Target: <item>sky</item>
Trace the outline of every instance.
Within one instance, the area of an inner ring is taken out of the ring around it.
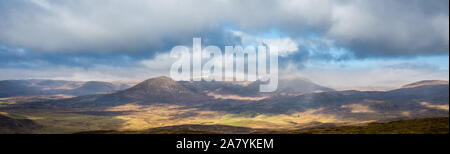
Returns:
[[[114,81],[119,80],[141,80],[162,75],[168,75],[171,64],[175,61],[169,55],[171,49],[178,45],[192,46],[192,38],[202,37],[202,46],[213,45],[223,48],[228,45],[240,45],[245,46],[271,43],[280,47],[279,68],[279,78],[302,77],[322,85],[337,89],[389,89],[420,80],[449,80],[449,0],[443,0],[369,0],[211,0],[207,1],[185,0],[135,0],[131,1],[111,0],[0,0],[0,80],[17,79],[54,79],[87,81],[92,80]]]

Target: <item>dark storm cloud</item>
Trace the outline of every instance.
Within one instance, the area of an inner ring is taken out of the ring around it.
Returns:
[[[135,57],[132,57],[128,55],[120,54],[89,53],[52,53],[38,52],[34,51],[32,52],[22,48],[18,48],[3,46],[0,45],[0,66],[7,68],[7,67],[14,68],[30,68],[49,67],[53,66],[62,65],[76,67],[91,67],[98,64],[102,65],[106,65],[114,67],[126,67],[135,65],[135,60],[139,60]]]
[[[140,65],[140,61],[151,59],[159,53],[164,53],[169,51],[173,46],[182,45],[191,47],[193,43],[192,37],[180,40],[164,40],[165,43],[161,46],[157,47],[140,48],[131,52],[127,52],[127,50],[119,50],[112,52],[85,51],[69,52],[51,52],[41,51],[36,49],[32,50],[28,50],[25,48],[11,46],[7,46],[0,44],[0,64],[2,67],[29,68],[33,68],[57,66],[82,67],[85,68],[93,67],[97,65],[105,65],[113,67],[120,67],[125,68]],[[192,34],[196,37],[207,38],[202,40],[202,46],[215,45],[219,46],[222,48],[226,45],[240,45],[241,41],[240,38],[228,33],[221,29],[212,31]]]

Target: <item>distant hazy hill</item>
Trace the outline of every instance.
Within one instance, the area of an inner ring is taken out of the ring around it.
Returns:
[[[127,84],[114,83],[94,81],[84,82],[73,81],[53,80],[4,80],[0,82],[0,97],[22,96],[41,95],[46,95],[63,94],[79,96],[83,95],[103,93],[109,93],[128,88],[131,86]]]
[[[421,81],[412,83],[402,86],[402,88],[412,88],[420,86],[425,86],[429,85],[427,86],[434,85],[448,85],[449,83],[449,81],[437,80],[425,80]]]
[[[334,91],[333,89],[318,85],[306,79],[300,78],[295,78],[291,79],[284,79],[279,81],[277,91],[270,93],[259,93],[259,87],[262,83],[258,81],[252,82],[217,82],[195,81],[181,81],[180,83],[184,86],[193,90],[200,92],[204,91],[208,91],[213,92],[219,94],[228,94],[245,96],[269,95],[278,93],[295,94],[301,94],[319,92],[323,92]]]
[[[295,78],[291,79],[284,79],[279,81],[279,82],[278,88],[276,92],[279,93],[298,94],[301,94],[317,92],[329,92],[334,91],[333,89],[316,84],[306,79],[300,78]]]

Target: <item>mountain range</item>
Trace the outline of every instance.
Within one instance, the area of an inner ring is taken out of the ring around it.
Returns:
[[[76,81],[52,80],[39,80],[34,79],[30,80],[6,80],[0,81],[0,97],[24,96],[45,95],[52,95],[61,94],[77,96],[92,94],[105,93],[109,93],[129,88],[134,84],[130,83],[116,83],[112,82],[90,81],[86,82]]]
[[[129,84],[117,84],[105,82],[81,82],[50,80],[16,80],[0,81],[0,96],[7,101],[9,96],[27,96],[25,100],[20,97],[12,97],[12,103],[5,104],[0,101],[0,113],[24,115],[35,117],[29,112],[44,113],[36,116],[46,116],[50,115],[59,116],[94,116],[100,118],[114,119],[110,122],[115,127],[123,129],[136,125],[140,128],[149,128],[174,125],[178,123],[183,125],[208,123],[220,125],[246,126],[266,129],[265,127],[295,128],[317,126],[322,126],[324,122],[334,124],[355,124],[367,121],[389,121],[401,119],[436,117],[448,117],[449,109],[449,81],[442,81],[430,80],[415,82],[394,90],[384,91],[359,91],[355,90],[337,91],[314,83],[305,79],[293,79],[280,81],[278,90],[271,93],[259,93],[259,82],[217,82],[195,81],[175,81],[167,77],[156,77],[141,82],[133,86]],[[34,95],[53,95],[56,94],[69,94],[77,97],[52,99],[39,98]],[[117,124],[117,118],[128,121]],[[71,123],[64,122],[65,127],[73,127]],[[47,121],[43,121],[52,123],[61,119]],[[193,121],[186,120],[191,118],[198,119]],[[82,131],[92,131],[91,126],[90,128]],[[35,125],[46,125],[41,122]],[[137,120],[142,122],[131,122]]]

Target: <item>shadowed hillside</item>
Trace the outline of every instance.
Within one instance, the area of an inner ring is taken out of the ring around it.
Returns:
[[[292,131],[257,132],[263,134],[449,134],[449,117],[443,118],[430,118],[422,119],[406,120],[396,121],[385,123],[370,123],[366,126],[349,126],[329,127],[315,128],[302,130]]]
[[[174,126],[159,127],[141,131],[118,131],[110,130],[98,131],[82,132],[77,133],[79,134],[248,134],[258,130],[250,128],[245,127],[241,127],[222,125],[176,125]]]
[[[3,133],[31,133],[33,130],[38,129],[43,127],[37,124],[33,121],[28,119],[17,119],[6,116],[0,114],[0,134]]]

